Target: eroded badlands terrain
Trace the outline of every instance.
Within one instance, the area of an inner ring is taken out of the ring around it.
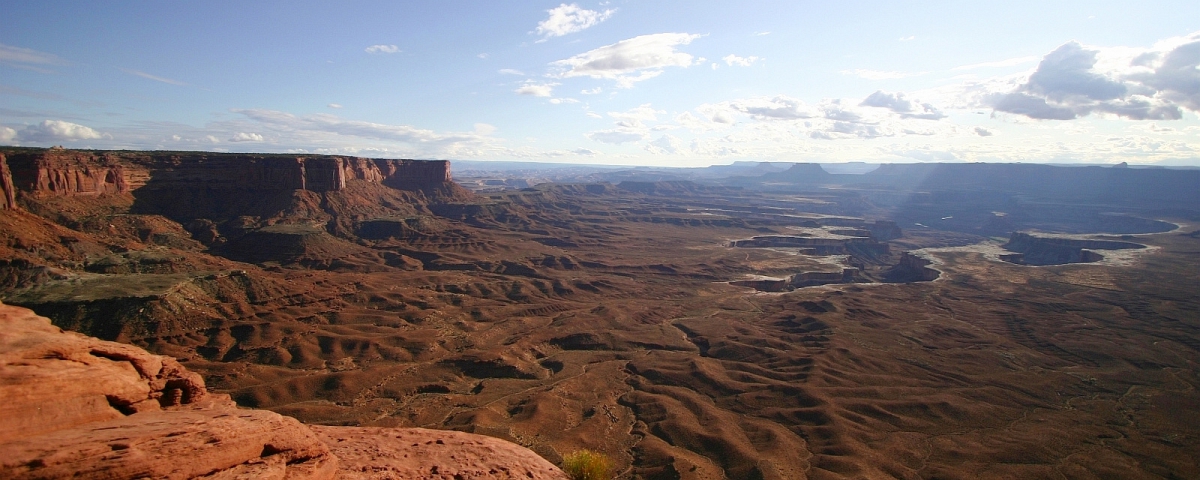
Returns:
[[[784,172],[703,182],[629,180],[473,193],[452,182],[446,163],[318,157],[13,149],[4,153],[5,210],[0,210],[0,299],[50,317],[56,325],[170,355],[242,406],[273,410],[310,424],[451,429],[494,436],[524,445],[556,464],[566,452],[588,447],[609,454],[625,478],[1200,478],[1200,225],[1200,175],[1142,170],[1029,166],[889,166],[865,175],[829,175],[815,165],[798,165]]]

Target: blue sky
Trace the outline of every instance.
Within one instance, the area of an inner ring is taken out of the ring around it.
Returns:
[[[612,0],[605,2],[423,1],[255,2],[77,2],[0,0],[7,21],[0,31],[0,145],[352,154],[365,156],[644,165],[698,166],[744,160],[840,162],[983,161],[1200,165],[1200,2],[841,2]]]

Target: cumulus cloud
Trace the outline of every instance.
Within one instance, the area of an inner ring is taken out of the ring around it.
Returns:
[[[807,105],[803,101],[782,95],[732,101],[724,104],[727,108],[746,114],[757,120],[790,120],[812,118],[820,114],[817,110]],[[709,116],[714,122],[723,123],[733,123],[727,116],[714,115]]]
[[[541,41],[553,37],[557,37],[585,30],[610,18],[616,10],[606,10],[602,12],[584,9],[575,4],[560,4],[560,6],[547,11],[549,17],[537,24],[536,33],[544,37]]]
[[[7,127],[0,126],[0,142],[11,142],[17,138],[17,131],[11,128]]]
[[[525,75],[524,73],[518,70],[505,68],[507,69],[500,69],[497,73],[508,75]]]
[[[640,141],[647,137],[643,131],[627,128],[617,128],[615,129],[603,130],[589,133],[586,136],[591,139],[602,143],[617,144]]]
[[[862,102],[859,106],[886,108],[898,114],[903,118],[910,118],[932,120],[939,120],[947,116],[931,104],[910,101],[901,93],[887,93],[881,90],[873,93]]]
[[[593,95],[601,93],[603,91],[601,87],[594,87],[596,88],[583,90],[579,93],[586,95]]]
[[[560,71],[556,75],[565,78],[585,76],[593,78],[615,80],[619,88],[631,88],[633,84],[660,75],[665,67],[687,67],[694,64],[692,55],[676,50],[679,45],[687,45],[701,35],[681,33],[661,33],[640,36],[597,48],[550,64]]]
[[[737,66],[748,67],[752,65],[757,61],[761,58],[756,56],[742,57],[732,54],[731,54],[721,58],[723,59],[728,66]]]
[[[553,87],[559,85],[558,83],[547,83],[541,84],[531,81],[527,81],[520,87],[515,90],[515,94],[542,97],[551,97],[553,93]]]
[[[573,154],[591,156],[599,154],[596,151],[584,148],[580,148],[571,151]]]
[[[50,142],[85,140],[103,138],[100,133],[89,127],[69,122],[56,120],[45,120],[41,123],[28,126],[18,133],[17,138],[22,141],[39,143]]]
[[[256,133],[238,132],[228,139],[228,141],[233,142],[262,142],[265,138],[261,135]]]
[[[1182,109],[1200,111],[1200,31],[1189,36],[1169,39],[1150,49],[1108,48],[1088,47],[1075,42],[1065,44],[1046,55],[1025,82],[1010,90],[990,95],[983,102],[998,111],[1012,113],[1036,119],[1070,120],[1094,113],[1110,114],[1131,119],[1173,120],[1182,118]]]
[[[36,71],[43,73],[51,73],[46,67],[67,64],[62,59],[52,54],[41,52],[35,50],[0,44],[0,64],[5,64],[13,67]]]
[[[401,52],[397,45],[385,44],[376,44],[365,48],[365,52],[372,54],[393,54]]]
[[[327,105],[330,108],[336,109],[340,109],[343,108],[343,105],[335,103],[331,103]]]

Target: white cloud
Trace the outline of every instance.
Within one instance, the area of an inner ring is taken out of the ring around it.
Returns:
[[[121,68],[120,70],[126,73],[162,83],[180,86],[186,86],[187,84],[181,81],[171,79],[163,77],[152,75],[141,71]]]
[[[401,51],[396,45],[386,44],[376,44],[365,48],[365,52],[372,54],[393,54],[398,53]]]
[[[615,128],[617,129],[603,130],[589,133],[586,136],[591,139],[598,142],[613,144],[618,144],[641,141],[646,137],[645,133],[636,129],[622,128]]]
[[[586,95],[593,95],[601,93],[603,91],[601,87],[596,87],[592,89],[583,90],[579,93]]]
[[[748,67],[750,66],[761,58],[756,56],[742,57],[732,54],[731,54],[721,58],[730,66],[737,66]]]
[[[617,127],[644,128],[643,121],[656,121],[659,114],[665,114],[665,111],[653,109],[649,103],[647,103],[624,112],[608,112],[609,116],[618,120]]]
[[[525,84],[515,90],[516,94],[540,97],[551,97],[553,93],[553,87],[559,85],[558,83],[551,83],[539,84],[528,80]]]
[[[227,140],[233,142],[262,142],[265,138],[261,135],[256,133],[238,132]]]
[[[586,116],[599,119],[604,118],[603,116],[597,113],[593,112],[586,112]]]
[[[766,36],[771,34],[771,32],[769,31],[765,31],[761,32],[758,32],[753,35],[757,36]]]
[[[69,141],[95,139],[103,138],[100,133],[89,127],[69,122],[56,120],[45,120],[38,124],[28,126],[18,133],[18,139],[22,141],[42,143],[47,142]]]
[[[928,103],[922,103],[906,99],[903,93],[889,94],[881,90],[873,93],[861,102],[859,106],[886,108],[898,114],[903,118],[911,118],[931,120],[939,120],[946,117],[939,109]]]
[[[1017,88],[987,96],[982,102],[998,111],[1012,113],[1035,119],[1069,120],[1097,113],[1138,120],[1177,120],[1183,118],[1182,109],[1200,111],[1200,31],[1189,36],[1170,39],[1160,42],[1150,49],[1088,47],[1075,42],[1068,42],[1043,57],[1036,70]]]
[[[17,138],[17,131],[11,128],[7,127],[0,126],[0,142],[11,142]]]
[[[588,51],[563,60],[552,62],[552,66],[560,70],[557,75],[564,78],[584,76],[595,78],[614,80],[619,88],[630,88],[633,84],[659,75],[665,67],[687,67],[694,64],[693,57],[689,54],[677,51],[676,47],[687,44],[702,36],[683,33],[661,33],[635,37]]]
[[[487,53],[481,53],[477,55],[478,58],[483,59],[487,59],[489,56],[489,54]]]
[[[567,97],[561,98],[552,98],[548,101],[552,104],[569,104],[580,103],[580,101],[576,99]]]
[[[66,65],[65,61],[55,55],[30,49],[23,48],[0,44],[0,64],[6,64],[13,67],[31,70],[43,73],[52,73],[44,66]]]
[[[543,42],[546,38],[562,36],[584,30],[602,22],[611,17],[616,10],[606,10],[602,12],[584,9],[575,4],[561,4],[560,6],[547,11],[549,17],[537,24],[536,33],[543,36]]]
[[[507,69],[499,69],[498,73],[506,75],[518,75],[522,76],[526,74],[518,70],[505,68]]]
[[[924,75],[928,72],[908,72],[884,71],[865,69],[854,69],[852,70],[844,70],[839,73],[846,75],[851,75],[870,80],[880,80],[905,78]]]
[[[917,37],[913,35],[909,35],[911,36],[903,37],[899,38],[898,40],[902,42],[912,41]]]
[[[485,136],[490,135],[496,131],[496,127],[492,125],[485,123],[475,123],[474,126],[474,133]]]
[[[764,97],[726,102],[723,106],[738,112],[747,114],[756,119],[761,120],[775,119],[788,120],[812,118],[820,114],[817,110],[796,99],[782,95],[768,98]],[[711,115],[712,120],[721,123],[732,123],[732,121],[723,121]]]
[[[570,151],[573,153],[580,155],[593,156],[599,154],[596,151],[584,148],[580,148]]]
[[[682,142],[677,138],[669,134],[665,134],[655,140],[650,142],[645,146],[645,150],[653,154],[672,154],[679,153],[683,148]]]
[[[712,121],[700,118],[690,112],[684,112],[675,116],[674,120],[677,124],[694,132],[701,132],[711,130],[715,128]]]
[[[343,105],[335,103],[331,103],[327,105],[330,108],[336,109],[340,109],[343,108]]]
[[[232,110],[252,121],[257,129],[273,131],[274,142],[313,145],[324,144],[333,146],[329,152],[352,153],[365,148],[381,148],[389,152],[399,152],[404,155],[446,156],[450,155],[469,156],[478,156],[484,147],[490,147],[491,138],[478,132],[454,133],[441,133],[405,125],[394,125],[344,119],[330,114],[315,114],[303,116],[272,110]],[[385,144],[375,147],[361,147],[359,141],[355,141],[353,146],[346,146],[345,141],[335,137],[351,137],[403,143],[414,147],[399,149],[394,145]],[[246,125],[242,122],[229,125]]]

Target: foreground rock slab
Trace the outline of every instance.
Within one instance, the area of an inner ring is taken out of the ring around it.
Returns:
[[[461,432],[412,428],[344,427],[310,426],[312,430],[325,442],[342,463],[337,478],[346,480],[375,479],[505,479],[564,480],[568,478],[560,469],[526,448],[495,438]]]
[[[168,357],[153,355],[139,348],[63,331],[29,310],[0,304],[0,441],[0,480],[77,478],[100,479],[286,479],[290,480],[363,479],[567,479],[561,470],[527,449],[499,439],[460,432],[419,429],[336,427],[309,427],[290,417],[263,410],[239,409],[227,395],[208,394],[202,378]]]
[[[227,395],[209,395],[200,376],[185,369],[172,358],[151,354],[139,348],[62,331],[29,310],[0,304],[0,399],[0,478],[44,479],[59,478],[265,478],[330,479],[335,475],[337,460],[309,429],[295,419],[270,412],[238,409]]]

